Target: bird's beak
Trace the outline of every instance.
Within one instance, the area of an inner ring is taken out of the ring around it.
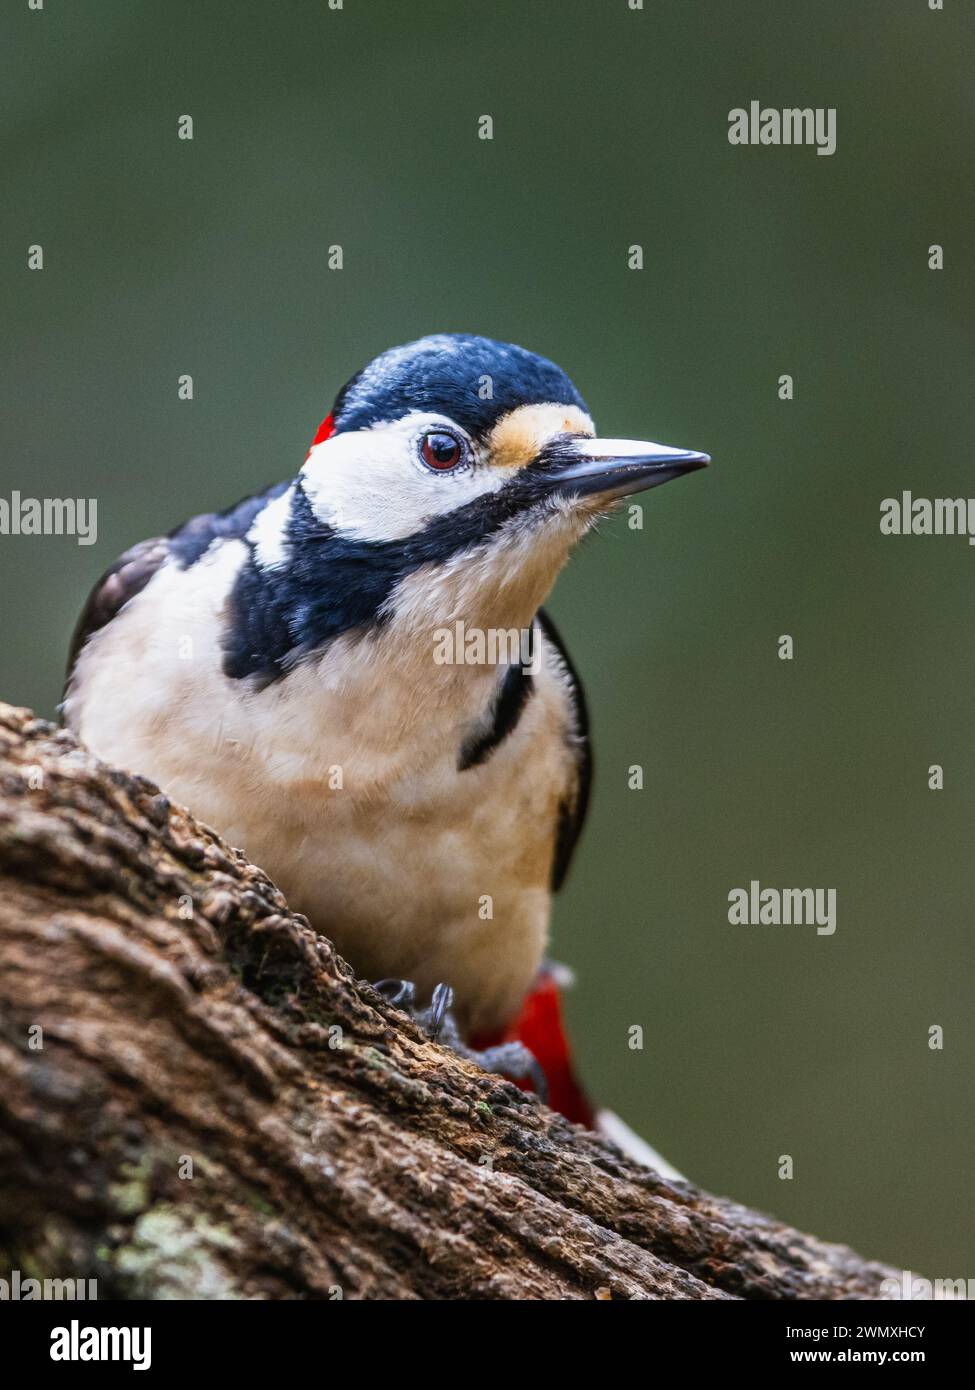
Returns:
[[[573,436],[555,441],[547,452],[546,473],[553,489],[575,497],[595,497],[608,501],[651,488],[708,465],[710,458],[704,453],[671,447],[648,441],[588,438]]]

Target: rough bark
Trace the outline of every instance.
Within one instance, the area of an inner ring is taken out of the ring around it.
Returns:
[[[429,1041],[413,1022],[362,983],[261,872],[146,781],[101,764],[61,729],[0,704],[0,1261],[37,1277],[98,1278],[100,1297],[460,1299],[665,1298],[669,1299],[870,1298],[891,1271],[724,1199],[661,1178],[517,1090]]]

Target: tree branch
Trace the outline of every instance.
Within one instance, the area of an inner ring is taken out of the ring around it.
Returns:
[[[39,1277],[98,1278],[100,1297],[349,1297],[379,1299],[746,1298],[867,1298],[894,1272],[683,1183],[669,1183],[517,1090],[430,1042],[409,1019],[361,982],[260,871],[144,780],[101,764],[64,732],[23,710],[0,709],[0,1259]]]

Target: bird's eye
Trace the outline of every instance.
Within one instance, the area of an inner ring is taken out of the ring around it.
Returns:
[[[463,441],[455,435],[445,430],[433,430],[425,433],[420,440],[420,454],[423,461],[428,467],[437,471],[448,471],[454,469],[466,459],[466,451]]]

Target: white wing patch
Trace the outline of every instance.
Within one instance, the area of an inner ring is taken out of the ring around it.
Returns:
[[[271,501],[259,511],[246,538],[254,545],[255,559],[264,570],[283,569],[289,561],[285,530],[293,498],[294,490],[293,485],[279,497]]]

